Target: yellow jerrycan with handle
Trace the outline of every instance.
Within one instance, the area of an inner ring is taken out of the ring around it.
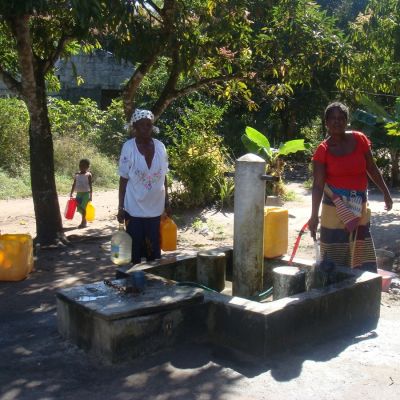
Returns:
[[[0,236],[0,281],[19,281],[25,279],[32,270],[33,268],[33,244],[32,237],[28,234],[4,234]]]
[[[90,200],[87,204],[86,209],[86,220],[89,222],[93,222],[95,218],[95,208],[92,202]]]
[[[288,247],[288,210],[281,207],[264,207],[264,258],[273,258],[281,256],[287,253]]]
[[[166,251],[171,251],[176,250],[177,246],[177,226],[171,218],[167,217],[161,217],[160,226],[160,246],[161,250]]]

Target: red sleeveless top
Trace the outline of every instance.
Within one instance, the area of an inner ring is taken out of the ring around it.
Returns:
[[[325,140],[318,146],[312,158],[313,161],[317,161],[325,164],[326,183],[336,188],[351,190],[366,191],[368,183],[365,154],[369,151],[371,144],[370,140],[361,132],[353,131],[352,132],[356,140],[356,145],[352,153],[341,156],[336,156],[330,153],[328,149],[327,141]]]

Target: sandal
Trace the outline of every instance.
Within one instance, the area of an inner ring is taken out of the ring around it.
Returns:
[[[87,224],[85,223],[81,223],[78,227],[78,229],[86,228],[87,226]]]

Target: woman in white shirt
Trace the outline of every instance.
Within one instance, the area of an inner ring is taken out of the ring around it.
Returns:
[[[135,133],[133,138],[124,143],[120,156],[119,167],[120,180],[119,185],[119,203],[117,219],[121,223],[125,221],[127,232],[132,236],[132,263],[141,263],[141,258],[145,257],[148,261],[161,258],[159,230],[160,231],[160,217],[165,212],[170,213],[168,198],[166,176],[168,169],[168,161],[165,146],[159,140],[152,138],[154,116],[151,111],[136,109],[131,118],[130,124]]]

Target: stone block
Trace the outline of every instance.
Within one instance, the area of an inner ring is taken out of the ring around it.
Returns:
[[[348,331],[362,333],[375,328],[379,319],[381,292],[381,282],[379,276],[372,273],[355,271],[344,268],[342,273],[348,275],[347,279],[322,289],[302,293],[267,303],[259,303],[237,297],[229,297],[216,294],[207,294],[206,297],[211,303],[208,321],[209,337],[212,342],[219,345],[233,348],[256,356],[265,358],[273,353],[286,350],[291,347],[300,343],[313,341],[337,333],[342,333]]]
[[[62,290],[57,293],[58,330],[62,336],[95,355],[106,362],[114,362],[152,353],[158,350],[180,343],[186,338],[201,340],[206,331],[206,326],[203,308],[203,293],[201,289],[172,285],[160,278],[153,277],[147,281],[147,286],[143,293],[135,295],[131,294],[123,294],[101,282]],[[115,280],[112,285],[119,285],[123,288],[126,280]]]

